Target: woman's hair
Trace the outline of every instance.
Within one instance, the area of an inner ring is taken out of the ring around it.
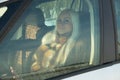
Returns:
[[[55,63],[56,66],[60,66],[67,65],[65,63],[69,54],[75,45],[75,44],[79,38],[80,36],[80,32],[81,28],[80,30],[79,18],[79,14],[76,12],[70,9],[66,9],[62,11],[58,17],[58,19],[60,15],[65,12],[66,14],[70,14],[70,15],[72,22],[73,27],[72,30],[73,28],[71,35],[68,39],[66,43],[62,46],[57,54],[59,55],[57,57]],[[57,27],[56,27],[53,32],[51,32],[45,35],[43,39],[42,40],[43,45],[44,44],[48,44],[55,41],[55,37],[57,36]],[[69,64],[71,64],[70,62]]]
[[[63,10],[60,14],[62,14],[64,12],[68,13],[68,15],[69,13],[72,21],[73,29],[72,27],[73,31],[72,29],[72,34],[71,35],[67,41],[63,46],[60,51],[57,59],[57,62],[59,62],[60,58],[63,57],[64,57],[63,61],[62,62],[63,66],[68,56],[75,44],[75,43],[78,39],[80,35],[80,27],[79,20],[79,16],[78,12],[76,12],[70,9],[65,9],[67,10]],[[62,53],[66,55],[64,56],[62,56]],[[59,18],[59,17],[58,16],[58,18]],[[64,50],[64,48],[65,48],[65,49]]]
[[[79,21],[79,16],[78,12],[73,11],[75,10],[70,9],[66,9],[64,10],[59,14],[58,19],[60,15],[65,12],[69,14],[70,14],[70,15],[72,22],[73,28],[71,37],[69,39],[75,40],[74,41],[78,39],[80,35],[80,30],[79,32],[80,28],[80,24],[79,23],[80,19]],[[57,31],[57,26],[55,29],[55,34]]]

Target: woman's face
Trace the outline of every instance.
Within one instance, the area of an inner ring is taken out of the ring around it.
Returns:
[[[65,11],[63,12],[62,12],[59,16],[57,20],[57,31],[59,34],[70,33],[72,32],[72,28],[73,28],[72,22],[70,14],[66,11]]]

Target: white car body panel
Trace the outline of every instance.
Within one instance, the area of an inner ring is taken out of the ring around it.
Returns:
[[[65,80],[120,80],[120,62],[119,64],[115,64],[108,67],[103,68],[88,72],[81,74],[76,75],[68,78],[62,79]]]

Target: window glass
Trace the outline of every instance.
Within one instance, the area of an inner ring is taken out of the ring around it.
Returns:
[[[117,49],[118,54],[117,52],[117,58],[120,59],[120,7],[119,3],[120,5],[120,0],[113,0],[115,9],[115,16],[117,28],[117,47],[118,51]]]
[[[99,64],[100,56],[99,57],[100,42],[99,19],[99,7],[98,0],[49,0],[49,2],[44,1],[40,0],[33,0],[32,2],[19,19],[5,37],[0,45],[0,67],[2,67],[0,71],[0,76],[4,78],[8,78],[8,76],[12,76],[12,78],[20,79],[22,78],[26,78],[23,74],[24,73],[28,73],[27,78],[31,78],[36,79],[45,79],[59,75],[65,74],[74,71],[90,67],[90,66],[94,66]],[[32,77],[31,75],[35,75],[37,77]],[[40,74],[39,76],[34,74]]]
[[[0,4],[1,3],[8,1],[9,0],[0,0]]]
[[[8,23],[8,21],[10,21],[10,18],[12,18],[14,15],[17,9],[18,9],[23,1],[21,0],[20,1],[13,1],[13,2],[11,1],[10,3],[6,4],[4,6],[0,7],[0,30],[1,32],[0,33],[2,33],[2,31],[1,30],[4,30],[5,26]],[[7,31],[5,30],[7,32]],[[16,18],[15,18],[16,19]],[[13,22],[12,22],[13,23]],[[4,32],[4,31],[3,32]]]
[[[7,7],[1,7],[0,10],[0,18],[3,16],[7,9]]]

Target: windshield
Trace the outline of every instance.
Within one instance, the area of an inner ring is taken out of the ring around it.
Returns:
[[[10,79],[8,78],[17,79],[22,79],[26,80],[33,79],[37,80],[38,79],[46,79],[61,75],[78,70],[88,68],[88,67],[98,65],[100,56],[99,55],[99,45],[100,47],[99,40],[99,11],[98,0],[45,0],[33,0],[31,3],[22,14],[19,19],[17,19],[15,24],[8,30],[7,29],[7,34],[0,44],[0,77],[4,79]]]

